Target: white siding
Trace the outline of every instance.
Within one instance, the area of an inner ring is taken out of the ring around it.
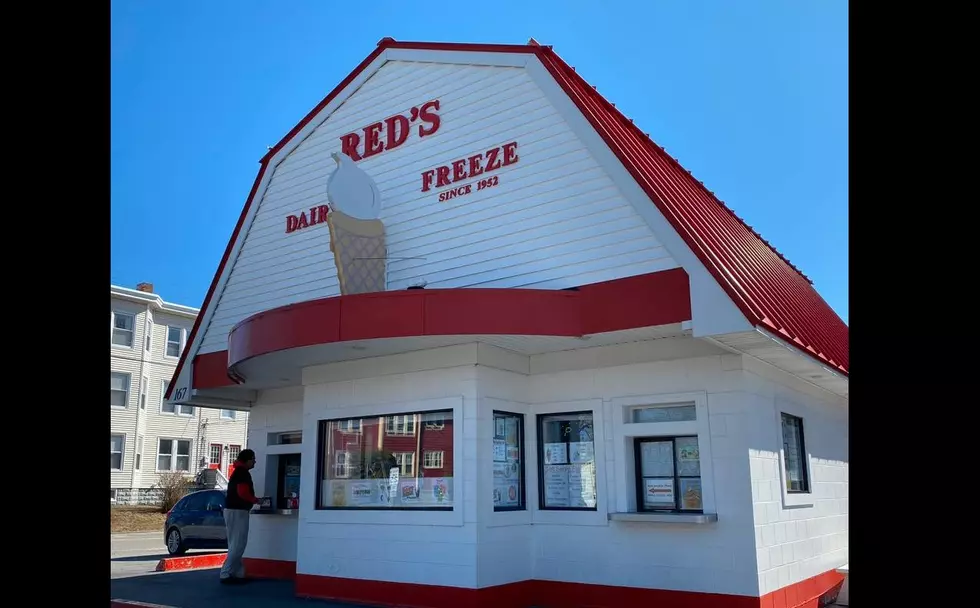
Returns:
[[[382,194],[389,258],[388,290],[402,289],[421,279],[432,288],[465,287],[517,287],[558,289],[662,270],[678,266],[523,68],[486,67],[389,61],[329,117],[276,168],[259,207],[228,280],[203,339],[201,353],[226,349],[228,330],[241,319],[264,310],[304,300],[338,295],[339,288],[326,225],[317,225],[285,235],[285,217],[327,202],[326,182],[335,165],[329,154],[340,150],[340,136],[433,99],[440,99],[440,131],[421,140],[413,133],[401,147],[358,162],[375,179]],[[421,193],[421,172],[515,140],[519,162],[490,174],[499,177],[499,186],[440,204],[436,189]]]

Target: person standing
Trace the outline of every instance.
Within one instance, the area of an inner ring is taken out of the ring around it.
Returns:
[[[224,584],[237,584],[245,581],[245,573],[242,558],[247,544],[248,536],[250,509],[260,501],[255,497],[253,482],[249,471],[255,466],[255,455],[252,449],[243,449],[235,462],[235,467],[227,486],[224,516],[227,534],[228,549],[226,558],[220,572],[220,581]]]

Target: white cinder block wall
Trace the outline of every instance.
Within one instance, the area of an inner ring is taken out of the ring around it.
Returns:
[[[747,361],[746,379],[752,401],[755,424],[764,431],[751,448],[752,491],[759,584],[762,594],[790,585],[848,563],[848,423],[846,404],[829,394],[762,365]],[[804,440],[808,462],[811,494],[786,496],[783,491],[785,481],[781,459],[782,441],[779,419],[781,411],[803,418]]]
[[[270,454],[293,453],[299,452],[311,445],[315,447],[313,457],[303,454],[303,466],[315,468],[315,453],[316,435],[303,435],[303,442],[298,445],[269,446],[269,433],[281,433],[301,430],[303,426],[303,387],[262,391],[250,413],[247,446],[256,452],[256,465],[252,472],[256,495],[269,496],[275,495],[276,471],[268,468],[268,458]],[[255,515],[250,518],[249,540],[244,557],[286,561],[296,561],[297,547],[298,516]]]
[[[306,463],[315,463],[318,420],[452,408],[454,413],[454,511],[399,512],[342,510],[303,510],[298,539],[297,572],[302,574],[474,588],[476,584],[476,475],[478,452],[477,430],[476,367],[472,365],[425,371],[379,375],[386,370],[365,361],[352,365],[329,365],[304,370],[304,432],[303,462],[301,485],[301,505],[315,505],[316,467]],[[331,381],[338,374],[370,377]],[[426,353],[415,353],[416,360],[424,364]]]

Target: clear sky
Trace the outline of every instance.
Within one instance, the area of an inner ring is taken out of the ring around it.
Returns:
[[[525,43],[529,37],[553,46],[556,52],[815,282],[815,287],[846,322],[848,313],[848,38],[847,3],[843,0],[644,0],[631,1],[535,0],[429,4],[379,0],[347,2],[324,0],[169,0],[165,2],[113,0],[111,14],[111,281],[128,287],[147,280],[165,300],[200,307],[259,166],[257,161],[387,36],[400,40]]]

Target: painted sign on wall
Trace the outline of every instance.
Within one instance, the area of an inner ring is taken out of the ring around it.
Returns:
[[[410,109],[407,115],[397,114],[381,121],[370,124],[359,131],[348,133],[340,137],[341,143],[341,152],[355,161],[375,156],[386,150],[397,148],[406,142],[414,124],[421,121],[417,128],[418,137],[422,138],[436,133],[441,125],[441,121],[438,111],[440,107],[440,100],[433,100]]]
[[[455,160],[448,164],[421,173],[422,184],[421,191],[426,192],[433,188],[439,189],[461,182],[467,181],[516,163],[520,160],[517,151],[518,143],[514,141],[486,151]],[[472,193],[474,186],[477,191],[499,185],[499,177],[495,175],[456,186],[439,193],[438,201],[442,202]]]

